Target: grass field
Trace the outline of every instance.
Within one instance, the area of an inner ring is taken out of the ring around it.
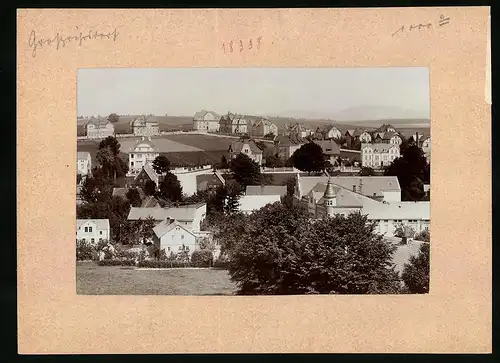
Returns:
[[[236,285],[230,281],[229,275],[226,270],[210,269],[184,269],[154,270],[137,270],[132,267],[108,266],[99,266],[92,262],[76,262],[76,284],[77,294],[84,295],[198,295],[233,295],[236,290]]]
[[[198,135],[190,134],[184,135],[180,135],[169,135],[163,136],[167,139],[179,143],[202,149],[206,151],[227,151],[230,144],[237,139],[232,138],[228,138],[206,135]]]

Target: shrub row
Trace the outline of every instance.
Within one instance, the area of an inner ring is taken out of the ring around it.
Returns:
[[[165,261],[143,260],[138,263],[137,266],[141,268],[176,268],[193,267],[191,263],[189,262],[175,261],[177,260]]]
[[[97,264],[100,266],[135,266],[135,260],[129,259],[124,260],[112,259],[103,259],[105,260],[97,261]]]

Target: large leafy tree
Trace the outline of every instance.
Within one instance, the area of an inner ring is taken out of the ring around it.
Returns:
[[[302,171],[309,172],[316,172],[324,170],[326,165],[326,160],[321,147],[315,143],[311,142],[301,146],[298,150],[296,150],[292,156],[292,162],[294,167]]]
[[[234,180],[243,186],[260,184],[261,180],[261,173],[259,165],[254,161],[244,154],[241,153],[231,160],[230,164],[230,168],[233,174]]]
[[[126,196],[131,206],[135,207],[139,207],[140,206],[142,202],[140,194],[138,189],[134,188],[132,188],[127,191]]]
[[[383,241],[382,236],[375,234],[375,224],[368,221],[366,216],[359,214],[352,214],[347,217],[339,216],[310,223],[307,210],[302,204],[287,204],[276,203],[266,206],[248,216],[232,215],[216,235],[230,259],[229,271],[233,281],[237,282],[240,294],[306,294],[311,293],[322,294],[327,293],[346,294],[399,293],[399,278],[392,265],[391,256],[395,247]]]
[[[183,194],[182,193],[182,187],[176,175],[169,172],[167,172],[162,179],[159,185],[159,197],[163,198],[172,202],[178,202],[182,201]]]
[[[409,293],[423,294],[429,292],[430,256],[430,244],[424,243],[420,246],[419,255],[410,257],[409,263],[405,265],[401,277]]]
[[[115,113],[111,113],[107,118],[109,122],[111,122],[113,124],[117,123],[119,120],[119,115]]]
[[[402,199],[408,201],[415,201],[422,200],[425,195],[422,184],[430,182],[430,167],[427,162],[423,152],[420,148],[415,145],[409,145],[402,156],[394,160],[390,166],[388,166],[384,172],[385,175],[393,176],[397,176],[402,190]]]
[[[159,155],[159,156],[155,158],[152,164],[153,169],[157,174],[162,175],[167,174],[170,170],[170,163],[169,159],[165,156],[163,155]]]
[[[108,137],[101,141],[98,147],[98,151],[96,157],[99,165],[104,173],[114,180],[125,175],[128,171],[128,166],[126,162],[119,156],[120,150],[120,144],[116,138],[112,136],[108,136]]]
[[[150,196],[154,195],[156,191],[156,184],[151,180],[147,180],[144,186],[144,191],[145,195]]]

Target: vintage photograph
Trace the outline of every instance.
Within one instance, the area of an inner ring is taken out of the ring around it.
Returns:
[[[77,78],[76,147],[76,290],[80,295],[292,295],[315,294],[424,294],[429,292],[430,273],[430,96],[428,67],[381,67],[377,68],[127,68],[79,69]]]

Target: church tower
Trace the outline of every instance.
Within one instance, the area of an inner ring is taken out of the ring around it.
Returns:
[[[335,194],[333,185],[329,177],[325,192],[323,196],[325,208],[326,208],[326,215],[333,218],[334,212],[335,199],[336,195]]]

